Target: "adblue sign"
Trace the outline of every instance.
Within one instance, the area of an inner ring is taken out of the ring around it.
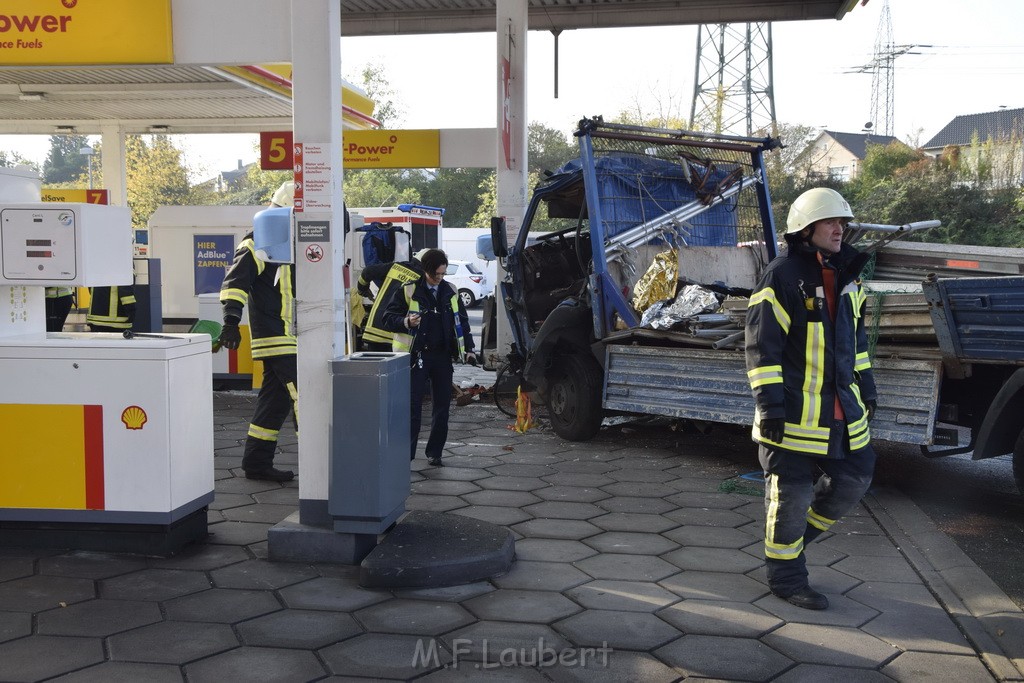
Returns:
[[[440,166],[440,134],[438,130],[349,130],[343,132],[342,141],[343,164],[345,168],[436,168]],[[292,148],[292,132],[261,133],[261,168],[265,170],[276,169],[289,169],[293,167]]]

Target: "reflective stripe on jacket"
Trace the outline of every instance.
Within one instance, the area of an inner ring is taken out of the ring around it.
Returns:
[[[862,314],[866,299],[858,275],[867,258],[845,243],[841,251],[822,266],[813,250],[797,248],[768,265],[749,300],[746,328],[746,361],[749,382],[757,404],[752,435],[756,441],[782,449],[820,457],[828,456],[830,431],[836,420],[835,403],[840,404],[851,453],[869,446],[870,438],[865,403],[877,397],[868,352],[867,336]],[[836,269],[835,321],[830,317],[824,289],[822,267]],[[785,431],[781,442],[770,441],[759,433],[762,419],[785,418]]]
[[[419,279],[421,273],[405,264],[399,263],[393,263],[389,269],[386,276],[377,293],[367,319],[363,334],[364,341],[383,343],[392,343],[394,333],[383,328],[383,316],[388,303],[400,290],[403,286],[412,283]]]
[[[236,250],[233,263],[222,284],[220,295],[224,316],[234,316],[240,319],[244,305],[249,304],[249,322],[252,336],[251,345],[253,359],[296,354],[297,344],[294,328],[294,270],[291,264],[266,263],[255,255],[252,233],[248,233]]]
[[[136,301],[132,284],[127,286],[101,287],[95,287],[89,288],[90,296],[90,304],[86,320],[87,324],[118,329],[131,329],[133,322],[127,306],[135,307]]]

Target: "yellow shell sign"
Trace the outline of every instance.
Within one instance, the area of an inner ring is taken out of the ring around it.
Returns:
[[[0,65],[144,64],[173,63],[171,0],[5,0],[0,8]]]
[[[344,168],[435,168],[440,166],[440,132],[436,130],[345,130],[343,134],[342,150]]]

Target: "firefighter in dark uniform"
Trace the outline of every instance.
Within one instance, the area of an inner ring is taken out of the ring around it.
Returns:
[[[766,528],[764,546],[769,587],[772,593],[803,609],[824,609],[829,605],[826,597],[809,586],[804,547],[857,504],[871,483],[875,462],[868,424],[877,402],[862,311],[866,300],[858,275],[869,258],[841,240],[844,228],[853,215],[848,203],[834,189],[816,188],[799,195],[790,209],[785,237],[789,253],[769,263],[750,299],[746,327],[746,368],[756,403],[753,430],[765,479]]]
[[[437,249],[428,249],[420,259],[424,274],[415,281],[404,285],[387,301],[383,319],[385,329],[394,333],[392,350],[411,353],[411,459],[415,457],[421,420],[423,399],[428,381],[431,387],[432,405],[431,428],[425,451],[429,464],[438,467],[442,466],[442,452],[447,438],[449,413],[452,393],[453,360],[476,365],[477,361],[467,314],[455,289],[443,280],[448,263],[445,253]]]
[[[69,287],[45,287],[45,294],[46,332],[61,332],[73,305],[73,289]]]
[[[122,333],[132,328],[134,319],[136,304],[133,285],[89,288],[90,303],[86,321],[91,331],[96,332],[109,332]]]
[[[223,281],[220,294],[224,322],[219,340],[221,345],[229,349],[237,349],[241,341],[239,326],[243,308],[248,302],[251,333],[252,358],[263,362],[264,372],[255,410],[249,428],[243,454],[242,468],[249,479],[285,482],[294,479],[293,471],[276,469],[273,464],[280,430],[291,411],[298,430],[297,343],[294,327],[294,269],[292,264],[264,262],[256,256],[253,233],[249,231],[236,250],[233,263]],[[291,183],[286,183],[275,194],[271,204],[277,206],[292,206]]]
[[[362,341],[364,349],[372,351],[392,351],[394,333],[383,327],[386,304],[402,286],[416,281],[424,275],[419,260],[429,249],[421,249],[409,262],[380,263],[368,266],[361,271],[356,290],[362,297],[369,298],[373,297],[373,302],[362,330]],[[371,282],[378,286],[375,298],[370,287]]]

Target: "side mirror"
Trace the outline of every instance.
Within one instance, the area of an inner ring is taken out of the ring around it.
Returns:
[[[503,217],[491,217],[491,244],[494,255],[498,258],[505,258],[508,254],[508,245],[506,229],[506,219]]]

